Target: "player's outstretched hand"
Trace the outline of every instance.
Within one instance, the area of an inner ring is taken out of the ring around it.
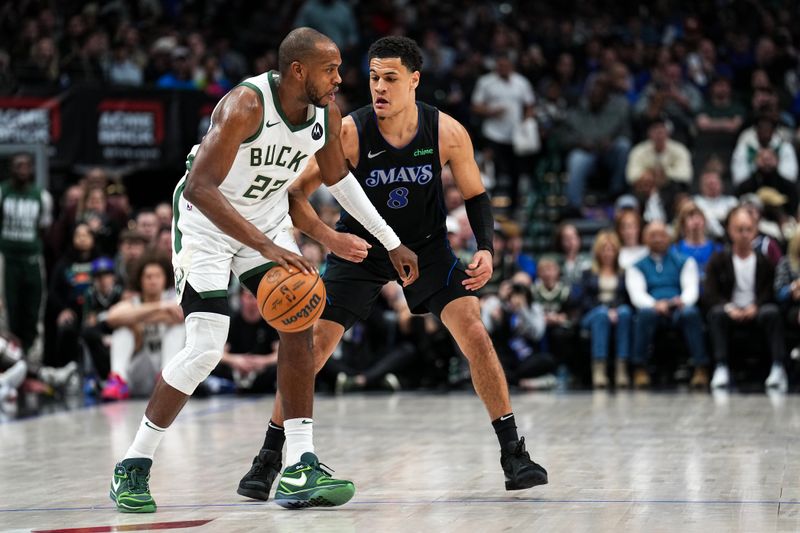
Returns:
[[[405,246],[400,244],[400,246],[388,252],[391,261],[401,280],[404,287],[409,285],[418,279],[419,275],[418,263],[416,254]]]
[[[493,271],[493,265],[492,256],[488,250],[480,250],[474,254],[472,262],[467,266],[466,273],[471,277],[461,283],[470,291],[475,291],[481,288],[488,282],[492,275]]]
[[[285,268],[290,272],[294,270],[298,270],[306,274],[318,272],[316,267],[309,261],[305,258],[284,248],[278,246],[270,240],[259,253],[266,258],[277,263]]]
[[[363,239],[355,235],[347,233],[337,233],[336,239],[328,244],[332,253],[341,258],[356,263],[362,262],[368,256],[368,250],[372,247],[369,243]]]

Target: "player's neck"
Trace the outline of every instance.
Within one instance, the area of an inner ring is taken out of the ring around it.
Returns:
[[[279,104],[286,117],[292,125],[298,125],[304,123],[308,119],[309,109],[309,104],[301,99],[297,97],[298,92],[293,90],[286,84],[278,81],[277,93],[278,93]]]
[[[418,111],[416,102],[413,102],[396,115],[378,120],[378,126],[379,130],[388,143],[397,146],[404,146],[416,135],[418,127]]]

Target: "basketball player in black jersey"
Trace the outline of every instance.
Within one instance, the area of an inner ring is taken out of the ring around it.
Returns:
[[[473,384],[489,414],[501,447],[501,461],[507,490],[522,489],[548,483],[546,470],[531,460],[525,448],[524,438],[518,438],[505,376],[487,331],[481,321],[478,298],[473,294],[490,279],[492,268],[493,219],[489,199],[481,181],[469,135],[460,123],[429,105],[415,101],[415,90],[419,82],[422,59],[417,43],[405,37],[386,37],[374,42],[369,51],[371,102],[342,120],[341,140],[346,158],[365,192],[386,221],[418,256],[419,280],[403,289],[410,309],[416,313],[432,312],[442,320],[469,361]],[[344,211],[335,231],[353,234],[372,244],[358,264],[329,254],[324,278],[329,302],[314,329],[314,352],[317,371],[323,366],[348,328],[368,315],[384,283],[398,279],[386,252],[357,221]],[[446,213],[440,174],[444,164],[449,164],[466,205],[467,215],[479,246],[469,266],[462,265],[449,248],[445,224]],[[263,447],[239,485],[238,494],[266,501],[274,477],[279,471],[283,443],[280,402],[276,402]],[[306,197],[322,184],[319,171],[311,161],[290,195],[293,208],[302,209],[303,218],[312,221],[296,226],[324,245],[333,231],[316,218]]]

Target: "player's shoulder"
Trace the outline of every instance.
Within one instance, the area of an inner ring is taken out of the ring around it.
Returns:
[[[457,138],[461,138],[466,135],[468,136],[466,128],[456,119],[444,112],[440,111],[438,112],[439,117],[438,126],[440,139]]]
[[[254,85],[246,82],[243,82],[232,89],[225,95],[216,109],[214,113],[219,113],[223,117],[245,117],[252,116],[252,113],[259,112],[263,109],[264,101],[264,96],[262,91]]]

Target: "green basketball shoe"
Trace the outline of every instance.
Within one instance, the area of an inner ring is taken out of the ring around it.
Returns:
[[[320,464],[317,457],[313,453],[307,452],[302,455],[300,462],[286,468],[281,476],[275,496],[275,502],[286,508],[297,509],[311,507],[330,507],[343,505],[355,495],[355,487],[351,481],[334,479],[326,467]]]
[[[116,504],[118,511],[126,513],[152,513],[156,511],[156,504],[150,493],[148,484],[150,468],[153,460],[144,458],[130,458],[122,461],[115,466],[109,496]]]

